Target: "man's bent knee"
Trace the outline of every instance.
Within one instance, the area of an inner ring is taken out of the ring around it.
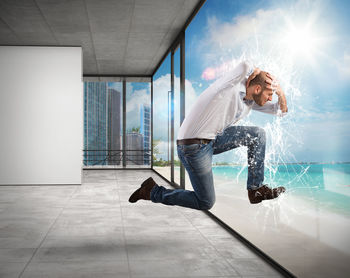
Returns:
[[[264,128],[259,127],[255,127],[256,129],[255,128],[257,135],[257,136],[261,137],[265,137],[266,136],[266,132],[265,132]]]
[[[200,201],[199,204],[199,209],[202,210],[209,210],[213,207],[215,203],[215,198],[214,200]]]
[[[260,139],[262,141],[266,141],[266,133],[264,129],[260,127],[256,127],[255,130],[256,137]]]

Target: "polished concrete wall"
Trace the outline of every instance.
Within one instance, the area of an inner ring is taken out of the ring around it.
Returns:
[[[0,53],[0,184],[81,184],[81,172],[83,137],[83,110],[82,53],[81,47],[35,47],[1,46]]]

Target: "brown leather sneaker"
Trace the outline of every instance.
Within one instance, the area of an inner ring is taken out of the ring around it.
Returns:
[[[248,189],[248,195],[250,202],[250,203],[254,204],[259,203],[264,200],[268,200],[276,198],[282,193],[285,192],[286,189],[283,187],[279,187],[271,189],[266,185],[264,185],[259,188],[255,190],[250,189],[249,191]]]
[[[152,177],[150,177],[142,183],[140,188],[138,189],[130,196],[129,201],[129,202],[134,203],[141,199],[146,200],[150,200],[150,193],[155,184],[156,184]]]

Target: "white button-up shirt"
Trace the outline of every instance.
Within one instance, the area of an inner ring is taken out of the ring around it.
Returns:
[[[238,66],[210,85],[197,99],[191,110],[184,120],[179,130],[177,139],[199,138],[206,139],[213,139],[227,127],[233,125],[241,119],[248,115],[251,109],[271,114],[277,114],[279,109],[278,102],[274,103],[268,102],[261,107],[252,100],[243,100],[246,93],[245,85],[248,78],[253,72],[254,68],[247,62],[241,62]]]

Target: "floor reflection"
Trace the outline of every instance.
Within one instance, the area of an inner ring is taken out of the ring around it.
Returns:
[[[348,235],[350,231],[350,218],[346,215],[329,210],[316,200],[309,201],[292,191],[288,192],[277,199],[254,205],[249,203],[245,184],[233,181],[215,179],[217,201],[211,212],[221,219],[235,230],[286,268],[299,277],[342,277],[350,271],[350,240]]]

